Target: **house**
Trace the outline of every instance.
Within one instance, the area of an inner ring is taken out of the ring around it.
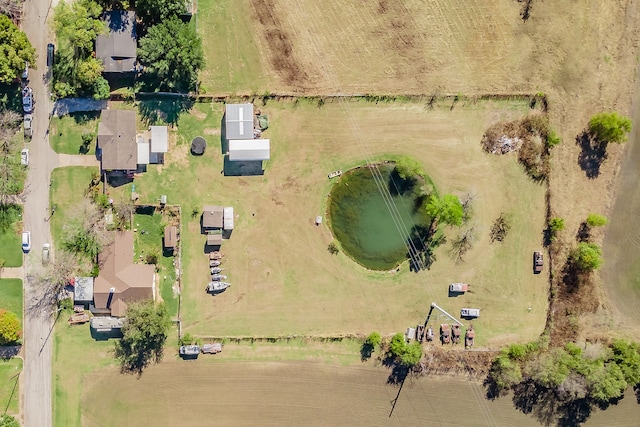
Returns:
[[[249,104],[226,104],[224,121],[225,127],[225,132],[224,137],[228,140],[239,140],[254,139],[254,111],[253,104],[247,103]]]
[[[230,161],[261,161],[270,159],[270,141],[267,139],[252,139],[250,140],[230,140],[228,147],[228,157]]]
[[[73,281],[73,298],[74,304],[78,305],[82,305],[86,307],[93,302],[94,292],[94,277],[75,277]]]
[[[101,120],[98,126],[97,147],[102,171],[113,171],[136,172],[138,165],[138,147],[136,143],[136,115],[135,111],[127,110],[111,110],[107,109],[101,111]]]
[[[223,210],[223,228],[225,231],[229,231],[233,230],[234,226],[234,211],[233,207],[225,207]]]
[[[223,229],[223,215],[224,209],[220,206],[203,206],[202,223],[202,227],[205,232],[209,230],[216,229]]]
[[[134,72],[136,69],[136,51],[137,47],[136,30],[136,21],[135,12],[131,11],[117,10],[104,13],[103,17],[108,29],[108,33],[99,35],[96,39],[95,45],[96,57],[101,60],[104,66],[104,74],[109,75]]]
[[[218,233],[216,234],[208,234],[207,236],[206,245],[209,246],[221,246],[223,241],[222,236],[223,235]]]
[[[90,310],[95,314],[104,314],[120,318],[126,314],[127,303],[149,299],[155,299],[155,269],[153,265],[143,264],[137,264],[133,263],[134,251],[134,233],[130,231],[116,231],[114,235],[114,241],[99,254],[100,275],[94,281],[94,304]]]
[[[142,136],[138,136],[137,141],[137,148],[138,158],[137,162],[139,165],[158,164],[164,164],[164,155],[168,150],[168,131],[167,126],[150,126],[149,129],[150,133],[150,137]]]
[[[164,245],[165,249],[170,250],[174,250],[176,247],[178,239],[177,236],[177,227],[168,225],[164,229]]]

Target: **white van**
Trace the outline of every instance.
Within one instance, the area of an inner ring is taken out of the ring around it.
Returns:
[[[31,236],[29,231],[24,231],[22,234],[22,248],[23,252],[28,253],[31,249]]]
[[[464,318],[478,318],[480,313],[480,309],[476,308],[465,308],[461,309],[461,317]]]

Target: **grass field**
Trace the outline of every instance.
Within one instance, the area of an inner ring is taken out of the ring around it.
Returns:
[[[95,138],[100,114],[99,112],[85,112],[81,113],[73,113],[60,117],[54,117],[51,119],[50,134],[50,142],[52,147],[55,152],[63,154],[85,154],[94,155],[96,146]],[[94,137],[92,143],[87,146],[83,145],[82,135],[93,133]]]
[[[14,313],[21,319],[23,310],[23,296],[22,279],[0,279],[0,309],[5,309]]]
[[[15,219],[5,232],[0,232],[0,259],[4,260],[4,267],[20,267],[23,262],[23,253],[21,247],[22,219],[21,216],[22,209],[19,205],[17,209],[10,208],[11,214]]]
[[[320,109],[316,104],[303,101],[296,103],[270,103],[260,108],[269,115],[272,127],[264,134],[272,140],[272,152],[264,176],[223,177],[223,159],[218,147],[221,104],[199,105],[193,114],[182,118],[178,128],[164,166],[152,167],[134,183],[142,201],[154,201],[166,193],[170,202],[184,206],[182,243],[183,247],[183,327],[195,335],[247,335],[367,333],[374,329],[389,334],[424,321],[432,300],[454,313],[464,306],[480,307],[484,314],[477,323],[478,343],[484,346],[533,339],[541,332],[546,314],[546,284],[544,275],[531,275],[531,251],[540,246],[545,212],[532,206],[543,206],[544,188],[530,181],[512,156],[495,157],[482,153],[479,142],[484,129],[495,120],[527,114],[527,102],[481,102],[476,104],[438,105],[430,111],[421,103],[376,104],[367,102],[326,104]],[[331,184],[326,178],[327,172],[359,165],[367,158],[383,159],[400,154],[409,154],[420,160],[440,191],[463,195],[469,191],[476,195],[474,223],[480,239],[464,264],[455,264],[443,246],[436,252],[438,260],[429,272],[411,273],[406,265],[397,273],[376,273],[362,269],[344,255],[332,256],[326,250],[332,236],[326,227],[313,227],[313,217],[324,213],[326,198]],[[199,235],[199,217],[187,214],[207,203],[234,206],[237,215],[236,230],[224,246],[226,272],[233,287],[214,298],[202,292],[208,277],[203,236]],[[490,245],[488,234],[492,221],[504,210],[514,215],[514,229],[503,244]],[[196,134],[212,135],[204,157],[189,156],[187,141]],[[454,280],[473,283],[475,294],[447,300],[446,285]],[[116,191],[130,191],[130,185]]]
[[[4,415],[5,412],[11,415],[17,415],[19,412],[19,374],[21,373],[23,364],[22,359],[16,358],[12,358],[7,360],[0,358],[0,404],[1,411]]]
[[[69,313],[62,312],[53,334],[54,344],[52,377],[53,375],[53,407],[54,425],[59,427],[68,426],[81,426],[81,415],[84,410],[80,405],[81,397],[85,389],[91,385],[87,380],[86,375],[101,367],[115,364],[111,351],[113,347],[113,343],[109,341],[95,341],[90,337],[89,324],[69,326],[64,321]],[[103,403],[95,402],[100,405]]]

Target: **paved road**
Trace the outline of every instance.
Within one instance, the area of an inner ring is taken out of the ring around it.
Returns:
[[[30,163],[25,192],[24,219],[25,229],[31,231],[32,241],[32,252],[25,256],[24,269],[27,274],[36,266],[41,263],[41,244],[51,241],[49,224],[45,219],[48,215],[50,173],[58,165],[58,158],[50,147],[48,137],[49,115],[52,107],[44,81],[43,74],[47,71],[46,64],[47,26],[45,22],[51,5],[50,0],[28,0],[24,3],[22,27],[38,54],[37,70],[30,70],[29,76],[36,103],[34,112],[33,137],[29,144],[30,154]],[[49,337],[54,318],[50,312],[40,312],[35,314],[25,314],[24,323],[24,363],[22,383],[24,427],[52,427],[51,382],[52,341]],[[38,284],[25,279],[24,284],[25,309],[34,296],[38,294]]]

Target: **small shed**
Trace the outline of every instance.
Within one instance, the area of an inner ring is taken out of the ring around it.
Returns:
[[[75,277],[73,285],[74,289],[73,297],[74,303],[81,305],[89,303],[93,301],[93,295],[94,277]]]
[[[93,317],[90,322],[90,327],[98,332],[109,332],[120,331],[124,325],[125,318],[107,317]]]
[[[138,138],[137,145],[137,156],[138,160],[137,161],[139,165],[148,165],[150,162],[150,146],[149,142],[145,142],[143,138]]]
[[[223,210],[223,229],[226,230],[233,230],[234,226],[234,211],[233,207],[225,207]]]
[[[213,206],[209,205],[203,207],[202,221],[202,225],[204,229],[221,229],[223,226],[223,207],[219,206]]]
[[[225,138],[228,140],[240,140],[253,138],[254,124],[254,108],[253,104],[248,103],[246,104],[227,104],[225,107]]]
[[[246,139],[242,140],[233,140],[229,141],[229,148],[228,153],[230,161],[261,161],[270,159],[270,140],[266,139]]]
[[[221,245],[223,240],[221,234],[208,234],[207,236],[207,240],[206,242],[207,246],[219,246]]]
[[[164,247],[168,249],[173,249],[176,247],[177,243],[177,227],[168,225],[164,227]]]
[[[151,136],[151,152],[156,153],[164,153],[168,152],[168,131],[167,126],[150,126]]]

